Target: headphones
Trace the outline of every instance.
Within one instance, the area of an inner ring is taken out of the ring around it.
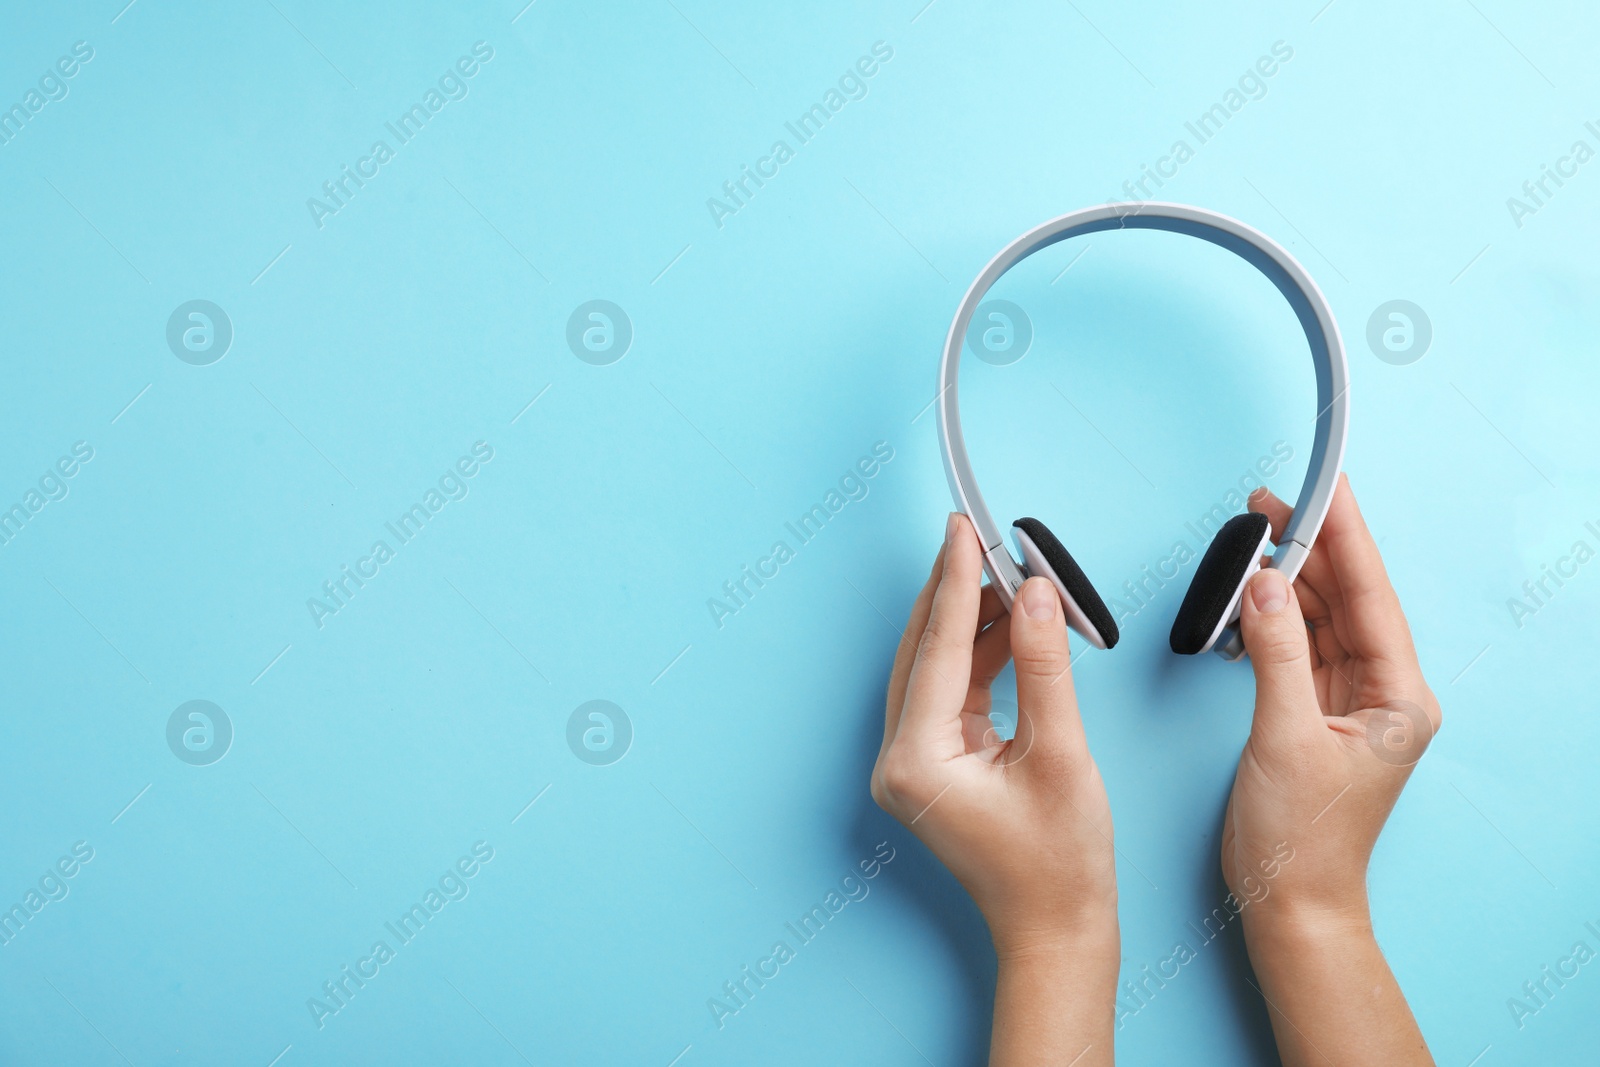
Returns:
[[[938,427],[945,469],[957,508],[969,517],[982,543],[984,567],[1007,611],[1026,576],[1048,577],[1060,596],[1067,624],[1100,650],[1114,647],[1120,636],[1115,619],[1069,552],[1042,522],[1032,517],[1016,520],[1011,533],[1023,562],[1013,560],[976,484],[961,431],[958,404],[958,374],[961,349],[978,304],[1002,275],[1029,255],[1071,238],[1112,229],[1152,229],[1196,237],[1235,253],[1271,280],[1293,308],[1309,344],[1315,368],[1319,407],[1309,468],[1291,517],[1267,564],[1292,582],[1305,562],[1329,509],[1341,464],[1348,427],[1348,367],[1334,313],[1314,281],[1286,249],[1262,233],[1231,217],[1184,204],[1137,202],[1087,208],[1053,219],[1017,238],[992,259],[967,290],[951,325],[941,360]],[[1169,642],[1174,653],[1191,655],[1213,650],[1232,662],[1245,654],[1238,626],[1241,594],[1272,543],[1270,523],[1264,515],[1248,513],[1232,517],[1220,528],[1202,558],[1174,621]]]

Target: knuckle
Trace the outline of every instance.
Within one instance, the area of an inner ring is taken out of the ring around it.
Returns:
[[[950,643],[949,622],[941,615],[936,613],[931,617],[918,643],[917,657],[936,655]]]
[[[893,812],[915,802],[922,792],[926,776],[919,762],[902,749],[891,748],[885,757],[875,777],[875,799],[887,810]]]
[[[912,761],[908,759],[902,751],[896,748],[891,748],[884,761],[880,775],[880,780],[883,790],[889,795],[899,795],[904,793],[916,779],[916,769]]]
[[[1308,656],[1306,638],[1302,628],[1277,625],[1257,627],[1253,642],[1249,642],[1249,652],[1253,658],[1273,663],[1287,663]]]
[[[1017,669],[1036,676],[1053,679],[1066,671],[1070,664],[1070,650],[1064,641],[1055,641],[1052,635],[1044,640],[1022,644],[1016,650],[1014,656]]]
[[[1066,804],[1072,791],[1099,774],[1086,748],[1056,743],[1035,744],[1029,749],[1027,755],[1033,762],[1032,773],[1047,781],[1056,801]]]

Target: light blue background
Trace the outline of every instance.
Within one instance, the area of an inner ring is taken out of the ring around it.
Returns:
[[[1590,563],[1519,629],[1506,603],[1600,520],[1594,417],[1599,162],[1591,162],[1519,229],[1505,202],[1600,119],[1594,12],[1579,4],[1353,1],[1146,6],[953,1],[814,5],[473,3],[429,11],[277,0],[224,5],[101,1],[8,10],[0,38],[0,104],[10,106],[79,39],[95,56],[0,152],[4,255],[0,503],[9,508],[79,439],[95,457],[0,553],[0,902],[9,908],[77,840],[95,857],[0,953],[0,1062],[22,1064],[667,1063],[971,1063],[986,1049],[994,964],[980,917],[944,870],[866,795],[889,659],[949,509],[929,403],[941,340],[966,282],[1017,232],[1121,192],[1280,39],[1294,55],[1158,195],[1232,213],[1284,241],[1318,279],[1339,315],[1352,360],[1351,477],[1403,600],[1447,722],[1380,841],[1370,880],[1379,936],[1441,1064],[1575,1063],[1600,1040],[1600,965],[1590,965],[1519,1031],[1506,1002],[1600,922],[1594,669],[1600,563]],[[1217,252],[1156,235],[1116,235],[1053,250],[996,291],[1029,310],[1037,335],[1026,359],[1002,369],[968,359],[962,399],[974,457],[997,515],[1044,518],[1108,593],[1156,559],[1277,440],[1297,456],[1273,487],[1292,497],[1311,441],[1312,381],[1288,312],[1268,286]],[[1125,624],[1122,646],[1078,661],[1078,693],[1116,817],[1126,978],[1161,959],[1221,902],[1217,827],[1252,704],[1248,669],[1165,651],[1180,582]],[[1118,1040],[1124,1062],[1274,1063],[1235,927],[1126,1022]],[[320,1031],[305,1004],[480,839],[494,861]],[[479,439],[495,458],[321,630],[305,604]],[[455,100],[319,230],[305,204],[479,40],[495,52]],[[896,859],[722,1030],[705,1004],[883,840]],[[895,459],[720,630],[705,604],[881,440]],[[718,228],[705,205],[879,40],[894,58],[736,214]],[[163,336],[172,309],[197,297],[225,307],[236,333],[225,359],[201,368],[175,359]],[[219,703],[237,731],[226,759],[193,768],[167,749],[166,719],[191,698]],[[625,307],[636,336],[620,363],[592,367],[566,347],[567,316],[597,297]],[[620,763],[589,767],[566,747],[567,716],[593,698],[624,707],[636,736]],[[1366,347],[1367,316],[1396,297],[1422,305],[1436,334],[1420,363],[1390,366]]]

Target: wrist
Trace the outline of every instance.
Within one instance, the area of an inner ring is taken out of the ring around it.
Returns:
[[[1346,901],[1311,901],[1270,898],[1245,909],[1242,917],[1245,936],[1253,958],[1260,954],[1266,961],[1282,956],[1324,952],[1345,945],[1375,940],[1368,903],[1363,892],[1360,898]]]
[[[1105,958],[1115,963],[1120,957],[1120,933],[1114,899],[1108,903],[1098,904],[1064,915],[1045,917],[1031,917],[1022,921],[990,921],[990,931],[999,964],[1005,968],[1049,971],[1079,965],[1086,960]]]
[[[998,965],[990,1062],[998,1067],[1042,1067],[1069,1063],[1084,1067],[1112,1064],[1116,1010],[1116,983],[1121,959],[1120,936],[1113,912],[1064,926],[1030,927],[1023,936],[1003,936],[995,928]]]

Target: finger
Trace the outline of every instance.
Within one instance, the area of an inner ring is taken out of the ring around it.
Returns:
[[[1408,625],[1377,548],[1356,503],[1345,476],[1341,474],[1319,541],[1327,552],[1329,562],[1338,584],[1351,650],[1364,658],[1415,661],[1415,654]]]
[[[988,689],[1011,659],[1011,628],[1008,620],[1002,618],[981,632],[975,640],[972,661],[972,673],[969,685],[971,689]]]
[[[1295,583],[1302,610],[1315,635],[1314,647],[1325,662],[1343,661],[1351,655],[1353,644],[1347,631],[1342,594],[1326,548],[1315,544],[1302,566]],[[1290,506],[1263,487],[1252,495],[1249,504],[1251,510],[1267,516],[1272,526],[1275,541],[1281,538],[1293,512]]]
[[[992,763],[1001,743],[999,734],[988,714],[970,713],[964,712],[961,718],[961,727],[963,751],[968,754],[984,753],[988,758],[984,761]]]
[[[1311,634],[1312,662],[1314,669],[1322,663],[1338,664],[1347,659],[1349,654],[1339,637],[1339,625],[1329,605],[1315,588],[1303,579],[1296,579],[1294,586],[1305,622]]]
[[[1265,568],[1252,578],[1241,598],[1240,628],[1256,679],[1256,702],[1251,738],[1269,747],[1293,740],[1312,725],[1320,725],[1321,714],[1313,679],[1307,631],[1297,597],[1281,572]]]
[[[1319,627],[1332,624],[1332,613],[1328,602],[1310,583],[1298,577],[1294,584],[1302,613],[1309,625]]]
[[[1045,753],[1087,755],[1087,748],[1070,670],[1070,647],[1059,595],[1051,581],[1038,577],[1027,580],[1018,592],[1011,619],[1010,640],[1016,671],[1019,714],[1031,727],[1031,743]],[[1023,723],[1018,721],[1018,737],[1028,736]]]
[[[1337,627],[1325,617],[1316,619],[1308,617],[1307,622],[1314,671],[1325,665],[1348,682],[1350,654],[1337,635]],[[1313,592],[1301,588],[1297,582],[1296,593],[1304,605],[1307,598],[1316,596]]]
[[[1312,587],[1325,602],[1330,602],[1337,596],[1338,584],[1324,551],[1320,551],[1315,544],[1301,567],[1297,581],[1303,580]],[[1274,545],[1282,538],[1293,513],[1293,508],[1263,486],[1250,496],[1248,503],[1249,510],[1264,515],[1270,520]]]
[[[897,720],[904,697],[905,686],[918,643],[926,624],[938,578],[942,572],[945,548],[941,545],[928,579],[915,602],[898,646],[888,694],[889,713]],[[984,585],[980,602],[979,625],[982,629],[1007,612],[994,586]]]
[[[998,591],[991,585],[985,585],[982,590],[980,601],[979,620],[979,630],[988,626],[1005,614],[1007,610],[999,598]]]
[[[1001,744],[1000,733],[990,714],[993,709],[992,703],[986,692],[973,689],[960,717],[963,746],[963,751],[968,754],[993,751]]]
[[[934,594],[943,570],[946,548],[942,544],[928,578],[914,603],[897,648],[886,700],[885,730],[882,748],[886,749],[894,737],[904,703],[905,693],[917,647],[927,623]]]
[[[981,597],[982,562],[978,539],[965,515],[953,514],[949,521],[943,567],[908,680],[903,711],[895,738],[953,756],[962,754],[958,717],[967,695],[972,667],[973,649]]]
[[[1265,516],[1269,519],[1275,540],[1281,536],[1292,514],[1292,508],[1263,485],[1253,491],[1247,499],[1248,510]]]
[[[880,748],[880,757],[893,740],[903,705],[906,684],[915,655],[916,645],[926,625],[938,576],[942,570],[945,549],[942,545],[928,582],[914,604],[910,620],[902,636],[888,690],[884,735]],[[979,616],[980,631],[974,645],[974,672],[970,687],[988,689],[1009,660],[1009,626],[994,627],[992,623],[1007,613],[995,587],[985,585],[982,592]]]

